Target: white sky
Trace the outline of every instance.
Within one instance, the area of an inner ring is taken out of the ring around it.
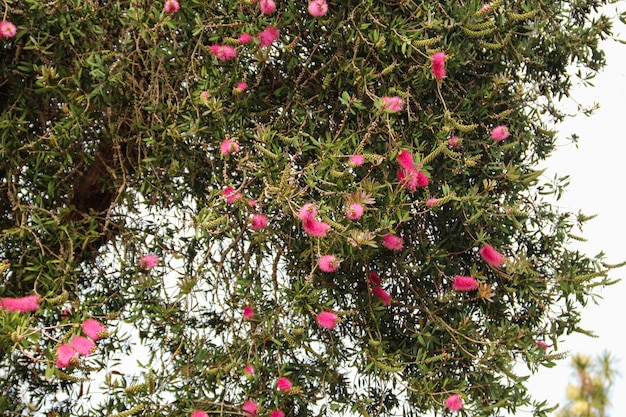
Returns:
[[[552,179],[556,173],[570,176],[570,185],[567,192],[558,203],[560,207],[576,213],[580,210],[586,214],[598,214],[596,218],[588,222],[582,234],[588,240],[575,246],[591,256],[604,252],[608,263],[618,263],[626,260],[626,210],[623,181],[626,176],[626,116],[624,102],[626,98],[626,45],[612,41],[605,41],[603,47],[607,53],[607,67],[592,81],[595,87],[576,89],[571,96],[584,106],[599,103],[601,107],[590,117],[581,116],[567,121],[559,127],[560,148],[548,162],[545,178]],[[582,352],[596,357],[606,349],[620,359],[616,367],[622,375],[614,386],[611,397],[613,407],[608,414],[618,417],[626,407],[626,339],[623,334],[623,318],[626,312],[626,281],[604,289],[599,305],[591,305],[583,311],[582,328],[593,331],[599,338],[576,335],[569,336],[559,346],[559,351]],[[552,403],[565,402],[565,388],[572,375],[568,359],[564,359],[556,368],[542,370],[530,380],[529,385],[536,399],[545,399]],[[626,267],[612,271],[609,276],[613,278],[626,277]],[[626,39],[626,27],[616,20],[614,32],[619,33]],[[577,147],[565,139],[574,132],[580,137]],[[626,3],[619,4],[620,10],[626,10]],[[619,6],[612,6],[604,10],[614,10]]]

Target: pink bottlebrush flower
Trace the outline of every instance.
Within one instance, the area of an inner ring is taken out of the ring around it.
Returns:
[[[255,371],[254,367],[250,365],[246,365],[244,368],[244,373],[245,373],[249,376],[253,376],[255,372]]]
[[[404,150],[401,150],[397,157],[398,162],[402,168],[403,168],[410,171],[415,169],[414,163],[414,159],[412,154],[406,150],[402,149]]]
[[[388,97],[390,96],[386,96],[381,98],[382,102],[381,109],[387,112],[393,113],[398,112],[402,110],[404,105],[404,101],[400,97],[396,96]]]
[[[491,9],[492,5],[491,3],[486,3],[479,9],[478,13],[481,14],[485,13]]]
[[[220,60],[224,61],[234,59],[236,56],[236,50],[234,47],[227,45],[213,45],[209,47],[210,52]]]
[[[180,3],[176,0],[165,0],[164,7],[165,12],[172,14],[177,12],[180,8]]]
[[[402,238],[391,233],[389,233],[383,236],[382,237],[382,242],[385,247],[391,250],[398,251],[402,250],[403,249],[403,245],[404,243]]]
[[[235,193],[235,191],[233,187],[228,186],[223,189],[222,194],[226,199],[227,203],[232,203],[239,199],[243,197],[241,193]]]
[[[332,329],[337,325],[338,315],[333,312],[329,311],[323,311],[318,314],[316,318],[318,324],[322,327],[328,329]]]
[[[280,31],[273,27],[269,26],[258,34],[259,43],[261,47],[268,47],[278,38]]]
[[[252,199],[250,199],[249,198],[248,203],[251,207],[256,207],[256,200]]]
[[[326,14],[328,10],[328,5],[326,1],[327,0],[310,0],[308,6],[308,12],[314,17],[320,17]]]
[[[81,355],[86,356],[90,355],[92,353],[96,350],[96,345],[94,341],[85,337],[81,336],[75,336],[70,340],[70,344],[73,349]]]
[[[313,219],[303,221],[303,227],[306,233],[312,236],[321,238],[325,237],[327,232],[331,227],[326,223],[318,221]]]
[[[510,133],[507,126],[502,125],[494,128],[491,132],[491,136],[494,141],[499,142],[509,137]]]
[[[458,276],[458,275],[454,277],[453,289],[457,291],[464,291],[462,292],[472,291],[478,288],[480,286],[474,277],[468,276]]]
[[[379,286],[376,286],[372,288],[372,294],[376,297],[380,299],[384,305],[388,306],[391,305],[392,297],[389,293],[386,292],[383,288]]]
[[[250,320],[253,319],[254,315],[254,309],[248,305],[247,305],[243,307],[243,317]]]
[[[279,409],[275,409],[270,413],[269,417],[284,417],[285,415],[283,411]]]
[[[279,377],[276,382],[276,384],[277,388],[281,391],[286,392],[290,391],[292,387],[292,383],[288,378],[284,377]]]
[[[272,0],[260,0],[259,4],[261,11],[264,15],[269,15],[275,12],[276,8],[276,3]]]
[[[260,230],[265,228],[268,224],[268,220],[266,216],[262,214],[254,214],[252,217],[251,224],[251,228],[255,230]]]
[[[429,207],[437,206],[440,199],[432,197],[428,199],[426,203]]]
[[[0,298],[0,308],[5,309],[11,312],[30,312],[38,310],[40,307],[38,302],[41,296],[35,294],[29,296],[14,298]]]
[[[363,205],[357,203],[353,203],[347,208],[346,213],[346,215],[349,219],[354,220],[358,219],[362,216],[364,212],[364,208]]]
[[[236,86],[234,90],[235,90],[235,93],[242,93],[246,91],[248,86],[247,87],[247,83],[243,82],[239,82]]]
[[[414,168],[412,170],[408,170],[401,168],[397,173],[397,178],[400,183],[410,190],[414,191],[418,188],[423,188],[429,185],[429,180],[427,176],[422,172]]]
[[[505,262],[505,256],[498,252],[490,245],[486,245],[481,248],[479,252],[484,261],[493,266],[499,267],[503,266]]]
[[[448,139],[448,146],[452,149],[459,149],[461,144],[462,139],[461,139],[458,137],[454,136]]]
[[[69,366],[74,359],[78,357],[78,353],[74,349],[69,343],[60,344],[57,350],[56,366],[59,368],[65,368]]]
[[[225,156],[230,154],[239,152],[240,148],[239,144],[236,142],[226,139],[220,145],[220,153]]]
[[[247,400],[243,403],[242,408],[248,415],[253,416],[257,414],[258,406],[258,404],[254,401],[250,399],[248,400]]]
[[[253,37],[249,34],[247,33],[241,33],[237,39],[240,43],[245,44],[246,44],[252,41]]]
[[[463,401],[460,395],[458,394],[454,394],[449,397],[445,400],[445,404],[446,406],[449,410],[454,412],[459,410],[464,406]]]
[[[381,284],[382,280],[378,273],[374,271],[371,271],[367,273],[366,278],[369,283],[374,286],[377,286]]]
[[[105,337],[108,333],[106,327],[96,320],[94,319],[87,319],[82,325],[82,330],[84,334],[90,338],[95,341],[99,340],[101,337]]]
[[[205,411],[201,410],[195,410],[191,413],[190,417],[208,417],[208,415]]]
[[[324,255],[319,258],[318,263],[319,268],[325,272],[333,272],[337,270],[341,262],[341,261],[337,259],[334,255]]]
[[[363,155],[359,154],[355,155],[350,156],[349,161],[349,163],[353,166],[358,166],[362,165],[365,161],[365,159]]]
[[[155,255],[151,254],[147,255],[145,255],[140,258],[138,262],[139,267],[145,269],[149,270],[157,266],[159,262],[159,257]]]
[[[546,343],[547,342],[541,340],[537,340],[536,342],[536,346],[541,348],[545,350],[546,349],[550,346]]]
[[[2,20],[4,21],[0,21],[0,39],[5,38],[11,38],[15,36],[17,32],[16,26],[12,23],[6,20]]]
[[[303,221],[312,220],[313,220],[317,214],[317,208],[311,203],[305,203],[299,211],[298,218]]]
[[[443,52],[436,52],[431,58],[431,67],[434,78],[438,81],[442,81],[446,76],[445,63],[446,54]]]

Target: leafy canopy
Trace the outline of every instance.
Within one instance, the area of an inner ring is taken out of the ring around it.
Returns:
[[[560,336],[579,330],[580,312],[598,288],[609,283],[604,263],[567,248],[574,229],[588,218],[555,209],[544,197],[561,193],[564,183],[542,184],[536,165],[554,150],[553,123],[563,120],[555,101],[568,94],[573,81],[567,69],[574,65],[587,80],[605,64],[598,42],[611,34],[611,19],[594,13],[606,1],[497,0],[486,5],[478,1],[358,0],[286,0],[156,1],[136,0],[4,0],[0,45],[0,259],[2,263],[0,313],[1,412],[19,414],[29,409],[61,416],[87,414],[185,416],[198,409],[213,414],[312,415],[412,415],[458,409],[461,415],[488,416],[532,405],[536,416],[546,415],[547,404],[534,404],[513,365],[552,366]]]

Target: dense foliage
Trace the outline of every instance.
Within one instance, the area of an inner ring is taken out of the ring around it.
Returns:
[[[553,123],[563,119],[555,103],[572,88],[571,65],[586,80],[605,64],[598,42],[611,34],[611,19],[594,13],[605,0],[497,0],[486,5],[477,0],[420,1],[416,0],[264,0],[168,1],[126,0],[3,0],[0,45],[0,322],[0,409],[4,416],[37,410],[50,416],[105,415],[188,416],[194,409],[221,415],[419,415],[457,410],[461,415],[488,416],[532,405],[534,416],[545,416],[547,404],[533,404],[514,365],[525,363],[532,372],[553,362],[560,337],[577,330],[582,308],[607,281],[607,265],[567,247],[585,216],[556,210],[546,199],[563,191],[563,182],[543,184],[537,165],[554,150]]]

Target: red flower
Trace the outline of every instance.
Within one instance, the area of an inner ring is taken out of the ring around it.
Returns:
[[[438,81],[442,81],[445,77],[446,73],[445,68],[445,62],[446,54],[443,52],[436,52],[431,58],[431,67],[434,78]]]
[[[383,288],[379,286],[376,286],[372,288],[372,294],[376,297],[380,299],[384,305],[388,306],[391,305],[392,298],[390,294],[386,292]]]
[[[336,326],[338,318],[337,314],[333,312],[329,311],[323,311],[318,314],[316,318],[318,324],[322,327],[328,329],[332,329]]]
[[[459,291],[463,291],[465,292],[475,290],[477,289],[479,285],[475,278],[468,276],[455,276],[454,278],[453,289]]]
[[[290,391],[292,387],[292,383],[291,382],[288,378],[284,377],[279,377],[276,382],[276,385],[278,389],[284,392],[286,392]]]

